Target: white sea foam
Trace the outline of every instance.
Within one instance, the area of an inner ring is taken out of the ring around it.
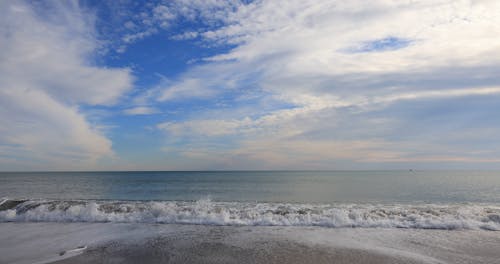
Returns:
[[[422,204],[418,205],[398,204],[393,205],[379,204],[304,204],[270,203],[226,202],[216,202],[208,200],[201,200],[193,202],[175,201],[158,201],[142,202],[120,201],[85,201],[81,200],[67,201],[33,200],[20,201],[4,199],[0,203],[0,222],[109,222],[190,224],[227,225],[299,226],[350,227],[418,228],[427,229],[479,229],[500,231],[500,206],[496,205],[472,204]]]

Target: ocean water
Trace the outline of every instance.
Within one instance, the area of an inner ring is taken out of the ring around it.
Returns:
[[[120,222],[231,225],[323,226],[328,227],[368,227],[500,230],[500,172],[490,171],[226,171],[222,172],[203,171],[199,172],[68,172],[0,173],[0,222]]]

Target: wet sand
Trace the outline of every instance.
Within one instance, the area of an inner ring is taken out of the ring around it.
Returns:
[[[399,257],[390,256],[354,249],[311,247],[295,243],[271,241],[251,248],[242,248],[217,242],[197,243],[180,247],[171,241],[157,240],[144,246],[132,247],[124,247],[120,245],[112,244],[89,251],[81,255],[63,260],[54,262],[58,264],[83,263],[337,263],[341,264],[346,263],[426,263],[420,261]]]
[[[311,227],[275,227],[176,225],[119,224],[106,223],[1,223],[0,234],[4,238],[0,244],[0,263],[55,263],[59,264],[74,263],[235,263],[392,263],[499,263],[500,255],[500,232],[488,231],[453,231],[439,230],[342,228],[338,229]],[[74,251],[83,245],[87,248]]]
[[[324,246],[315,246],[282,239],[261,239],[255,238],[242,245],[236,245],[214,234],[210,234],[202,238],[188,234],[183,237],[160,237],[149,240],[142,244],[124,244],[117,242],[113,242],[89,250],[78,256],[55,262],[53,264],[108,263],[374,263],[425,263],[420,261],[398,256],[392,256],[370,251],[350,248],[339,248]]]

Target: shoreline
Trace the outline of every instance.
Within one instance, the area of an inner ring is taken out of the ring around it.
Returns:
[[[427,229],[468,229],[500,231],[500,207],[496,204],[455,204],[451,203],[441,204],[410,204],[344,203],[322,204],[293,203],[243,202],[221,202],[208,199],[202,199],[195,201],[113,201],[91,200],[39,200],[35,199],[21,200],[4,198],[0,200],[0,222],[97,222],[163,224],[198,224],[240,226],[313,226],[340,228],[404,228]]]
[[[218,226],[162,224],[78,223],[0,223],[0,235],[4,238],[0,243],[0,263],[22,264],[27,263],[51,263],[55,264],[78,263],[273,263],[456,263],[493,263],[500,258],[498,247],[500,243],[500,233],[493,231],[469,230],[430,230],[371,228],[276,227],[268,226]]]

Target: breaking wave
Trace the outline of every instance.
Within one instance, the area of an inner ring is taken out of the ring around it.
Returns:
[[[190,224],[225,225],[295,226],[352,227],[414,228],[421,229],[480,229],[496,231],[500,231],[500,206],[496,205],[462,204],[421,204],[417,205],[399,204],[386,205],[382,204],[303,204],[281,203],[217,202],[206,199],[191,202],[183,201],[155,201],[141,202],[129,201],[63,200],[17,200],[4,198],[0,200],[0,222],[108,222],[141,223]]]

